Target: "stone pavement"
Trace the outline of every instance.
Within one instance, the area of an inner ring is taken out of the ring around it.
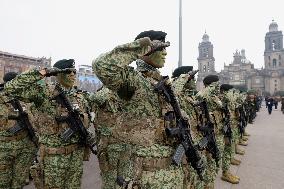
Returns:
[[[241,179],[239,184],[235,185],[230,184],[221,180],[221,174],[218,175],[215,184],[215,189],[284,189],[284,116],[279,109],[277,110],[273,109],[272,115],[269,115],[264,105],[261,109],[257,114],[254,124],[248,124],[247,130],[251,135],[249,138],[249,144],[247,147],[243,147],[247,153],[243,156],[238,156],[238,158],[242,160],[241,166],[231,166],[232,172],[237,174]],[[91,161],[84,164],[84,172],[82,189],[101,189],[101,183],[99,175],[99,170],[96,158],[91,156]],[[32,184],[23,189],[35,189]]]
[[[284,116],[279,109],[273,109],[272,113],[273,114],[269,115],[264,105],[258,113],[257,111],[257,116],[253,124],[248,124],[247,130],[251,135],[249,138],[249,145],[244,148],[247,153],[243,156],[238,156],[238,158],[242,160],[241,166],[231,166],[232,172],[239,176],[241,180],[239,184],[235,185],[230,184],[221,180],[221,172],[216,180],[215,185],[215,189],[284,189]]]

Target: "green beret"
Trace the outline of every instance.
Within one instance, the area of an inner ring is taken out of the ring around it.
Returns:
[[[176,68],[172,74],[172,78],[174,78],[178,77],[182,74],[185,74],[193,70],[193,66],[183,66]]]
[[[234,88],[232,85],[228,84],[223,84],[220,86],[220,90],[227,91],[228,91],[233,88]]]
[[[138,35],[137,36],[135,39],[135,40],[146,37],[149,37],[151,41],[155,40],[159,40],[160,41],[165,42],[165,40],[167,33],[166,33],[162,31],[158,31],[150,30],[148,31],[144,31],[142,32]]]
[[[15,72],[9,72],[5,74],[3,78],[3,81],[6,82],[7,82],[15,78],[18,74]]]
[[[58,61],[52,66],[60,69],[71,68],[75,68],[75,60],[73,59],[63,59]]]
[[[209,75],[207,76],[203,79],[204,86],[205,85],[210,85],[211,83],[219,81],[219,77],[216,75]]]

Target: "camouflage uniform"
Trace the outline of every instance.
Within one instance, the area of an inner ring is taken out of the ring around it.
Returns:
[[[222,180],[228,181],[229,182],[235,184],[239,183],[239,177],[232,174],[229,169],[230,169],[231,161],[234,154],[233,152],[235,143],[234,142],[234,134],[233,130],[236,125],[234,125],[233,121],[235,118],[235,109],[236,105],[234,96],[232,90],[230,90],[233,86],[225,84],[220,87],[223,87],[222,92],[223,90],[222,98],[222,102],[224,102],[228,109],[230,118],[230,125],[232,133],[230,139],[225,137],[225,143],[224,150],[222,158]]]
[[[127,152],[130,147],[127,143],[120,141],[116,134],[116,124],[120,117],[121,109],[121,104],[117,95],[117,94],[105,87],[104,87],[96,93],[93,99],[98,106],[97,115],[95,123],[97,142],[98,155],[99,164],[101,172],[102,180],[102,189],[113,189],[118,187],[116,180],[120,173],[121,172],[127,172],[123,169],[128,169],[127,162],[128,155]],[[112,140],[115,136],[117,141]]]
[[[223,152],[224,146],[224,136],[222,131],[223,127],[223,119],[221,111],[220,111],[222,107],[223,106],[221,101],[218,96],[220,92],[219,86],[219,82],[213,82],[203,90],[198,92],[196,96],[199,101],[205,100],[206,101],[208,105],[208,109],[210,116],[211,121],[213,122],[217,145],[221,156]],[[204,181],[206,188],[214,188],[214,182],[216,177],[218,173],[219,168],[216,164],[215,160],[212,158],[211,154],[207,153],[207,166],[204,178]],[[222,157],[221,158],[220,156],[220,160],[222,159]],[[220,166],[220,161],[219,163]]]
[[[110,89],[118,93],[120,99],[123,99],[122,108],[122,112],[117,119],[116,129],[112,131],[112,135],[111,140],[115,143],[126,144],[124,149],[119,149],[128,155],[118,163],[126,163],[127,168],[120,172],[120,176],[137,183],[143,188],[152,189],[183,188],[184,173],[181,167],[171,165],[171,158],[174,152],[175,147],[165,135],[164,121],[163,117],[167,111],[171,109],[170,105],[165,101],[164,97],[154,92],[154,86],[161,78],[159,71],[154,69],[146,73],[139,72],[128,66],[128,65],[150,51],[150,42],[149,38],[142,38],[130,43],[116,47],[115,49],[102,55],[93,61],[93,69],[102,82]]]
[[[57,122],[56,119],[68,115],[66,108],[61,106],[54,98],[58,93],[57,89],[55,89],[55,84],[43,83],[39,84],[39,82],[43,77],[38,70],[32,70],[18,76],[18,77],[6,84],[5,89],[6,90],[17,97],[29,102],[33,102],[33,106],[31,108],[35,121],[38,123],[35,128],[39,136],[40,152],[40,165],[36,165],[33,169],[36,173],[33,175],[35,182],[38,188],[42,188],[55,189],[60,188],[71,189],[80,188],[83,169],[82,167],[83,163],[84,152],[88,151],[86,147],[79,144],[79,136],[77,133],[68,140],[64,142],[60,136],[69,127],[66,122]],[[92,106],[85,98],[87,95],[74,89],[68,90],[63,89],[65,94],[69,99],[74,108],[80,111],[82,121],[85,127],[88,127],[90,123],[90,119],[89,112],[92,111]]]
[[[28,179],[29,169],[36,154],[35,150],[35,146],[29,138],[26,130],[21,131],[15,135],[14,135],[7,130],[16,125],[16,120],[12,120],[7,117],[14,116],[18,116],[18,110],[15,110],[11,103],[12,98],[3,91],[2,90],[0,100],[0,116],[1,114],[0,134],[0,189],[9,189],[7,188],[16,189],[21,189],[25,184],[26,177]],[[26,107],[25,106],[22,102],[22,107]]]
[[[202,137],[201,133],[199,132],[197,128],[200,123],[201,125],[199,118],[200,113],[201,113],[197,106],[196,107],[197,102],[194,96],[195,83],[193,79],[188,82],[188,74],[182,74],[172,82],[176,93],[180,100],[181,107],[186,113],[188,115],[191,128],[191,133],[194,141],[197,143]],[[193,189],[203,189],[204,187],[204,183],[199,177],[196,171],[190,166],[184,166],[184,170],[185,168],[189,169],[185,171],[186,175],[185,183],[186,187],[184,188]],[[205,155],[205,152],[202,153]]]

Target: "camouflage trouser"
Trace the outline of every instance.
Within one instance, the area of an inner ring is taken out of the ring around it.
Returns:
[[[24,138],[24,139],[16,141],[12,141],[6,142],[0,141],[0,189],[21,189],[25,185],[25,181],[28,176],[30,167],[36,155],[35,147],[28,137]]]
[[[232,155],[232,151],[234,143],[232,142],[229,144],[225,144],[223,155],[222,162],[222,171],[225,172],[229,170],[231,162]]]
[[[68,154],[45,155],[43,159],[42,166],[43,164],[43,170],[44,184],[46,188],[51,189],[55,188],[58,189],[80,189],[81,183],[81,179],[83,172],[83,162],[84,150],[83,148],[79,148]]]
[[[189,167],[188,169],[188,173],[189,171],[187,178],[184,178],[188,181],[185,182],[185,187],[183,188],[188,189],[203,189],[204,187],[204,182],[201,180],[200,179],[196,171],[191,166],[187,166]]]
[[[138,183],[142,189],[173,189],[171,188],[179,189],[183,189],[184,185],[184,173],[182,167],[172,166],[166,167],[168,168],[151,171],[143,171],[141,160],[146,158],[138,157],[134,154],[131,146],[126,144],[112,144],[107,146],[107,148],[100,152],[98,156],[101,171],[102,175],[102,189],[109,189],[120,188],[116,182],[117,176],[121,176],[126,180],[133,180]]]
[[[236,149],[237,144],[238,145],[240,138],[240,134],[239,129],[237,125],[238,124],[236,120],[232,122],[233,127],[231,128],[233,128],[232,131],[232,155],[230,156],[234,157]]]
[[[207,165],[204,178],[204,182],[205,186],[210,187],[214,187],[214,183],[217,175],[220,168],[220,165],[222,158],[224,147],[224,138],[223,134],[219,134],[221,135],[217,135],[216,138],[217,145],[220,152],[220,159],[218,163],[219,164],[219,168],[217,165],[215,159],[212,158],[211,154],[207,154]]]

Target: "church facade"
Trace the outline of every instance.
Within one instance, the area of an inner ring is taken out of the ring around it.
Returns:
[[[246,59],[245,50],[243,49],[240,51],[236,50],[234,54],[232,63],[228,65],[224,65],[224,69],[217,73],[215,71],[215,60],[213,54],[213,46],[209,40],[209,36],[205,33],[203,37],[203,41],[199,45],[199,51],[198,64],[199,74],[197,80],[197,89],[199,90],[203,88],[203,84],[202,81],[205,76],[211,74],[218,74],[220,79],[220,83],[226,83],[243,88],[250,90],[252,89],[258,91],[258,93],[266,95],[268,94],[272,95],[280,91],[284,91],[284,61],[283,36],[282,31],[278,31],[278,24],[273,20],[269,26],[269,30],[265,36],[264,63],[264,68],[258,69],[254,68],[254,64]]]

